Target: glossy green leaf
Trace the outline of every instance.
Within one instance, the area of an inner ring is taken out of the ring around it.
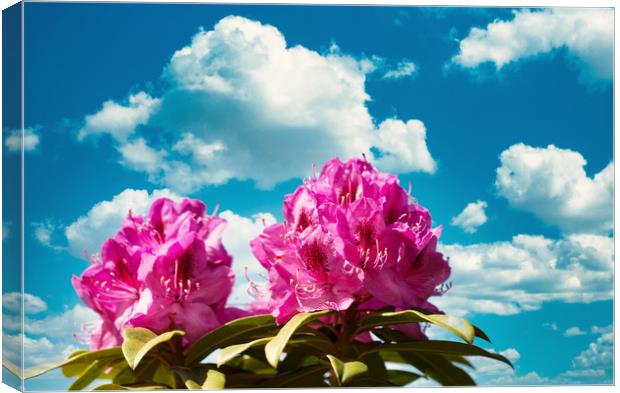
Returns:
[[[205,381],[202,385],[202,390],[216,390],[223,389],[225,386],[226,378],[224,374],[219,372],[215,370],[208,370],[207,377]]]
[[[225,348],[221,349],[217,355],[217,366],[220,367],[221,365],[238,356],[250,348],[256,346],[261,346],[266,344],[271,341],[274,337],[267,337],[251,341],[247,343],[233,345]]]
[[[152,376],[151,381],[155,383],[169,386],[174,387],[176,383],[175,374],[166,366],[160,363],[158,367]]]
[[[145,328],[128,328],[124,330],[124,340],[122,346],[122,351],[130,368],[135,369],[146,354],[158,345],[167,341],[176,336],[181,336],[185,334],[182,330],[174,330],[158,335]]]
[[[432,353],[453,355],[470,356],[478,356],[490,358],[501,361],[512,367],[512,363],[505,357],[499,354],[490,352],[476,346],[469,344],[464,344],[457,342],[438,340],[430,340],[426,341],[417,341],[378,345],[368,350],[369,353],[383,351]]]
[[[290,339],[285,346],[288,352],[288,347],[296,349],[300,349],[304,351],[308,354],[312,354],[321,357],[327,354],[335,355],[339,353],[339,349],[335,346],[333,342],[326,338],[314,336],[301,336]]]
[[[467,372],[460,368],[455,366],[442,355],[438,354],[415,352],[402,352],[400,355],[424,374],[444,386],[474,386],[475,382]]]
[[[285,357],[283,361],[279,362],[277,371],[280,373],[289,372],[293,371],[313,365],[316,365],[320,363],[319,359],[316,355],[309,354],[301,348],[298,349],[288,350]]]
[[[43,365],[31,368],[24,371],[24,378],[27,379],[35,377],[57,368],[74,363],[82,363],[89,364],[96,360],[106,361],[109,362],[118,358],[122,358],[122,352],[120,347],[114,347],[112,348],[108,348],[96,351],[89,351],[81,353],[62,361]]]
[[[478,327],[474,325],[475,336],[480,338],[490,343],[491,343],[491,341],[484,331],[483,331]]]
[[[226,382],[226,388],[229,389],[240,389],[238,388],[246,389],[249,387],[257,387],[266,381],[274,377],[275,376],[269,375],[260,375],[249,373],[225,373],[227,379]]]
[[[401,324],[426,322],[434,324],[443,328],[451,332],[469,343],[472,343],[475,335],[475,328],[466,320],[459,318],[441,314],[425,314],[419,311],[413,310],[407,310],[398,312],[387,312],[371,314],[362,320],[360,325],[356,331],[358,333],[381,326],[385,326]]]
[[[404,386],[409,384],[422,377],[417,373],[401,370],[387,370],[387,380],[391,383],[398,386]]]
[[[329,370],[329,366],[321,364],[322,365],[315,365],[299,369],[292,372],[283,373],[267,380],[258,387],[265,388],[292,388],[315,387],[320,387],[327,386],[323,379],[323,375]]]
[[[95,380],[106,366],[106,364],[99,360],[95,360],[91,365],[84,369],[80,376],[69,386],[68,390],[82,390]]]
[[[130,386],[121,385],[115,384],[103,384],[99,385],[92,389],[94,391],[98,391],[105,390],[103,391],[126,390],[135,390],[146,391],[155,390],[170,389],[170,387],[164,385],[144,384],[138,384]]]
[[[129,383],[135,382],[135,377],[132,369],[127,365],[117,373],[112,380],[112,384],[122,385],[131,384]],[[125,363],[126,365],[126,360]]]
[[[270,365],[271,365],[276,369],[282,353],[288,341],[299,328],[321,317],[332,313],[331,309],[323,311],[308,313],[301,313],[296,315],[283,326],[278,333],[265,347],[265,352],[266,358]]]
[[[201,384],[192,379],[186,379],[184,382],[186,387],[190,390],[219,390],[225,388],[226,378],[224,374],[212,369],[206,370],[206,375],[204,378],[204,382]]]
[[[231,345],[240,344],[265,335],[277,329],[273,316],[269,315],[259,315],[248,317],[240,318],[227,323],[199,339],[196,343],[191,346],[188,351],[185,364],[188,366],[198,363],[218,348],[224,348]]]
[[[339,385],[340,386],[344,386],[356,377],[364,374],[368,372],[368,367],[363,363],[359,361],[342,362],[341,360],[331,355],[326,355],[331,364],[334,375]]]

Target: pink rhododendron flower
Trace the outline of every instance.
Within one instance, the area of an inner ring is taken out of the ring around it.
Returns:
[[[283,323],[296,313],[323,309],[344,310],[353,305],[361,310],[392,307],[398,310],[415,308],[436,312],[440,311],[428,301],[429,297],[441,294],[440,287],[450,276],[449,265],[442,255],[435,250],[442,228],[432,229],[429,211],[413,201],[394,176],[376,171],[368,161],[353,158],[345,163],[336,158],[327,162],[318,177],[307,180],[293,193],[285,196],[283,209],[284,223],[275,224],[265,229],[251,244],[254,255],[269,272],[268,293],[267,299],[257,299],[259,303],[267,302],[278,322]],[[412,336],[421,336],[419,325],[403,328]]]
[[[192,342],[214,328],[240,315],[242,311],[228,308],[224,306],[233,286],[234,278],[231,267],[232,259],[221,244],[221,236],[226,224],[224,220],[214,215],[207,216],[205,205],[197,200],[185,199],[178,204],[166,198],[160,198],[153,203],[145,218],[130,212],[116,236],[106,241],[102,247],[101,261],[96,261],[79,277],[73,277],[73,285],[83,302],[100,315],[102,323],[90,338],[91,348],[96,349],[122,344],[122,330],[127,327],[144,327],[159,333],[173,329],[180,329],[186,331],[185,342]]]

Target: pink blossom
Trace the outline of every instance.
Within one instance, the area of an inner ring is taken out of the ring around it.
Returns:
[[[160,333],[172,329],[180,329],[186,331],[185,342],[190,342],[200,337],[212,329],[240,314],[239,310],[226,308],[226,301],[232,289],[234,278],[231,267],[232,259],[221,244],[221,236],[226,224],[225,220],[213,215],[207,216],[205,205],[199,200],[185,199],[178,204],[166,198],[160,198],[153,203],[145,218],[130,212],[116,235],[105,242],[102,248],[101,261],[96,261],[84,271],[81,277],[73,277],[73,285],[83,302],[101,316],[101,326],[90,336],[91,348],[96,349],[117,345],[122,342],[122,330],[127,327],[144,327]]]
[[[400,185],[396,176],[376,171],[368,161],[353,158],[344,164],[337,157],[327,162],[319,175],[306,181],[294,193],[285,195],[283,209],[284,223],[275,224],[265,229],[251,244],[254,254],[263,266],[269,270],[268,297],[267,302],[280,324],[298,312],[327,309],[344,310],[354,306],[361,310],[392,307],[398,310],[416,308],[439,312],[428,300],[441,294],[439,287],[448,279],[450,272],[449,264],[435,248],[442,228],[432,229],[429,211],[416,203]],[[415,325],[406,329],[414,336],[418,336],[419,326]]]

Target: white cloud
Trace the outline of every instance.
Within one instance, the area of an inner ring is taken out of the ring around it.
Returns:
[[[137,214],[145,214],[151,203],[158,198],[165,197],[180,201],[180,196],[166,189],[156,190],[151,193],[145,190],[126,189],[108,201],[103,201],[94,205],[86,215],[80,217],[65,229],[65,235],[68,242],[68,251],[78,257],[82,257],[85,250],[89,253],[97,253],[105,239],[114,235],[118,230],[122,222],[130,210]]]
[[[24,314],[36,314],[47,310],[47,304],[39,297],[25,292],[24,297]],[[12,312],[18,313],[21,312],[22,306],[22,297],[21,293],[15,292],[10,292],[2,295],[2,303],[4,308]]]
[[[392,172],[403,172],[404,168],[414,168],[429,173],[433,173],[436,169],[436,163],[427,148],[426,139],[426,129],[423,123],[418,120],[410,120],[405,122],[395,119],[389,119],[382,122],[378,128],[378,139],[375,146],[383,152],[375,160],[376,165],[382,170]]]
[[[73,339],[74,335],[81,333],[82,325],[99,320],[99,317],[91,309],[80,304],[76,304],[73,308],[68,309],[64,312],[59,314],[50,314],[42,319],[37,319],[27,318],[24,323],[24,329],[25,333],[34,336],[42,335],[52,339],[59,339],[68,338]]]
[[[259,284],[266,282],[265,278],[260,276],[266,274],[265,270],[252,254],[249,244],[250,240],[258,236],[265,227],[275,223],[276,221],[275,217],[269,213],[258,213],[253,215],[249,218],[238,215],[229,210],[221,212],[219,216],[227,220],[228,226],[223,235],[223,243],[227,250],[233,257],[233,270],[235,274],[235,288],[227,303],[234,305],[246,305],[254,300],[248,293],[249,285],[244,271],[247,265],[247,272],[250,279]]]
[[[612,326],[613,325],[609,325],[605,327],[593,326],[591,328],[591,333],[594,334],[601,334],[609,333],[613,331]]]
[[[522,210],[531,212],[547,223],[557,226],[566,233],[607,233],[613,229],[613,162],[609,163],[605,168],[590,178],[583,169],[587,162],[580,153],[570,150],[557,148],[553,144],[543,149],[522,144],[515,144],[500,154],[501,165],[497,170],[495,184],[500,195],[506,198],[511,205]]]
[[[395,68],[389,69],[383,74],[383,79],[390,79],[395,80],[413,76],[416,72],[417,68],[415,63],[407,59],[403,59],[397,64]]]
[[[544,323],[543,326],[546,327],[547,327],[554,331],[558,331],[559,327],[558,327],[557,323],[553,322],[551,323]]]
[[[609,332],[601,335],[593,342],[589,344],[588,348],[580,353],[573,361],[573,367],[586,369],[593,368],[599,369],[602,368],[611,368],[613,365],[613,332]]]
[[[160,100],[152,97],[148,94],[144,92],[140,92],[129,96],[127,105],[123,105],[111,100],[106,101],[99,112],[85,116],[84,125],[77,135],[80,141],[90,135],[103,134],[107,133],[119,141],[123,141],[135,131],[136,127],[146,124],[151,116],[158,108],[160,104]]]
[[[487,202],[479,200],[478,201],[469,203],[460,214],[452,218],[451,225],[457,226],[463,229],[467,233],[471,234],[476,232],[476,229],[487,222],[487,217],[484,209],[487,207]]]
[[[33,223],[34,231],[34,236],[39,243],[56,251],[60,251],[64,249],[63,247],[56,244],[55,243],[53,238],[55,233],[59,228],[58,225],[48,220],[49,221],[37,222]]]
[[[20,152],[22,147],[22,134],[21,130],[9,130],[5,139],[5,146],[7,147],[8,151],[13,153]],[[23,146],[24,152],[34,151],[39,144],[40,138],[37,132],[32,128],[25,128],[23,131]]]
[[[157,151],[148,146],[144,138],[138,138],[135,140],[121,145],[118,149],[122,157],[121,163],[132,169],[145,172],[149,174],[156,174],[162,167],[166,153],[165,151]]]
[[[63,359],[70,353],[77,349],[80,344],[75,337],[81,334],[83,325],[97,320],[96,314],[86,307],[79,304],[61,314],[51,314],[42,319],[26,319],[24,325],[25,334],[13,334],[3,331],[3,355],[16,364],[21,364],[20,359],[22,340],[25,366],[27,368]]]
[[[602,369],[583,369],[581,370],[568,370],[564,372],[560,375],[570,377],[597,377],[604,376],[606,372]]]
[[[580,302],[586,303],[598,300],[611,299],[613,295],[613,239],[609,237],[590,235],[571,235],[563,239],[557,240],[548,239],[542,236],[516,235],[510,242],[505,241],[467,245],[454,244],[440,246],[441,251],[449,258],[452,269],[451,281],[455,284],[446,294],[434,301],[448,314],[461,315],[470,313],[507,315],[540,308],[542,303],[549,301]]]
[[[498,70],[508,64],[549,52],[561,48],[566,48],[570,60],[577,63],[580,68],[580,77],[581,81],[611,80],[613,75],[614,10],[610,8],[573,8],[558,7],[537,11],[526,9],[514,11],[514,17],[511,21],[496,20],[488,24],[485,29],[475,27],[471,29],[467,37],[461,40],[459,53],[452,58],[452,62],[467,68],[474,68],[485,62],[492,62]]]
[[[579,336],[584,335],[587,333],[578,327],[570,327],[564,332],[564,336],[568,337],[575,336]]]
[[[343,159],[364,154],[382,169],[402,173],[415,171],[434,172],[436,165],[427,147],[425,127],[421,121],[390,119],[383,121],[372,118],[365,104],[370,98],[365,88],[366,75],[379,69],[372,59],[358,59],[342,53],[335,44],[327,53],[319,53],[299,45],[289,47],[278,28],[236,16],[229,16],[218,22],[211,31],[201,31],[193,37],[189,45],[175,52],[163,74],[168,88],[157,101],[136,120],[136,116],[116,116],[117,112],[132,114],[138,110],[108,101],[101,112],[87,117],[81,135],[98,132],[111,132],[119,141],[126,166],[146,173],[152,182],[165,185],[178,192],[189,193],[209,184],[221,184],[233,179],[254,181],[260,188],[269,188],[282,181],[309,175],[312,163],[319,165],[336,155]],[[158,142],[146,139],[132,141],[126,136],[133,133],[137,122],[161,129],[166,138]],[[175,147],[163,154],[165,147],[163,140]],[[409,72],[410,66],[404,65],[403,73]]]

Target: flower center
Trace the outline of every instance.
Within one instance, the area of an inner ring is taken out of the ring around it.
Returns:
[[[329,272],[328,257],[323,247],[316,242],[313,242],[304,249],[302,257],[306,267],[308,270],[315,271]]]
[[[299,215],[297,222],[296,231],[301,232],[309,226],[311,225],[311,221],[305,209],[302,209]]]
[[[364,220],[359,224],[358,229],[358,240],[360,248],[367,249],[375,245],[376,233],[375,229],[371,222]]]
[[[163,276],[160,278],[160,282],[165,291],[165,296],[172,299],[177,302],[182,302],[186,300],[192,292],[200,289],[200,283],[192,278],[189,269],[191,262],[191,258],[186,255],[180,260],[175,260],[174,265],[173,276],[168,278]]]

